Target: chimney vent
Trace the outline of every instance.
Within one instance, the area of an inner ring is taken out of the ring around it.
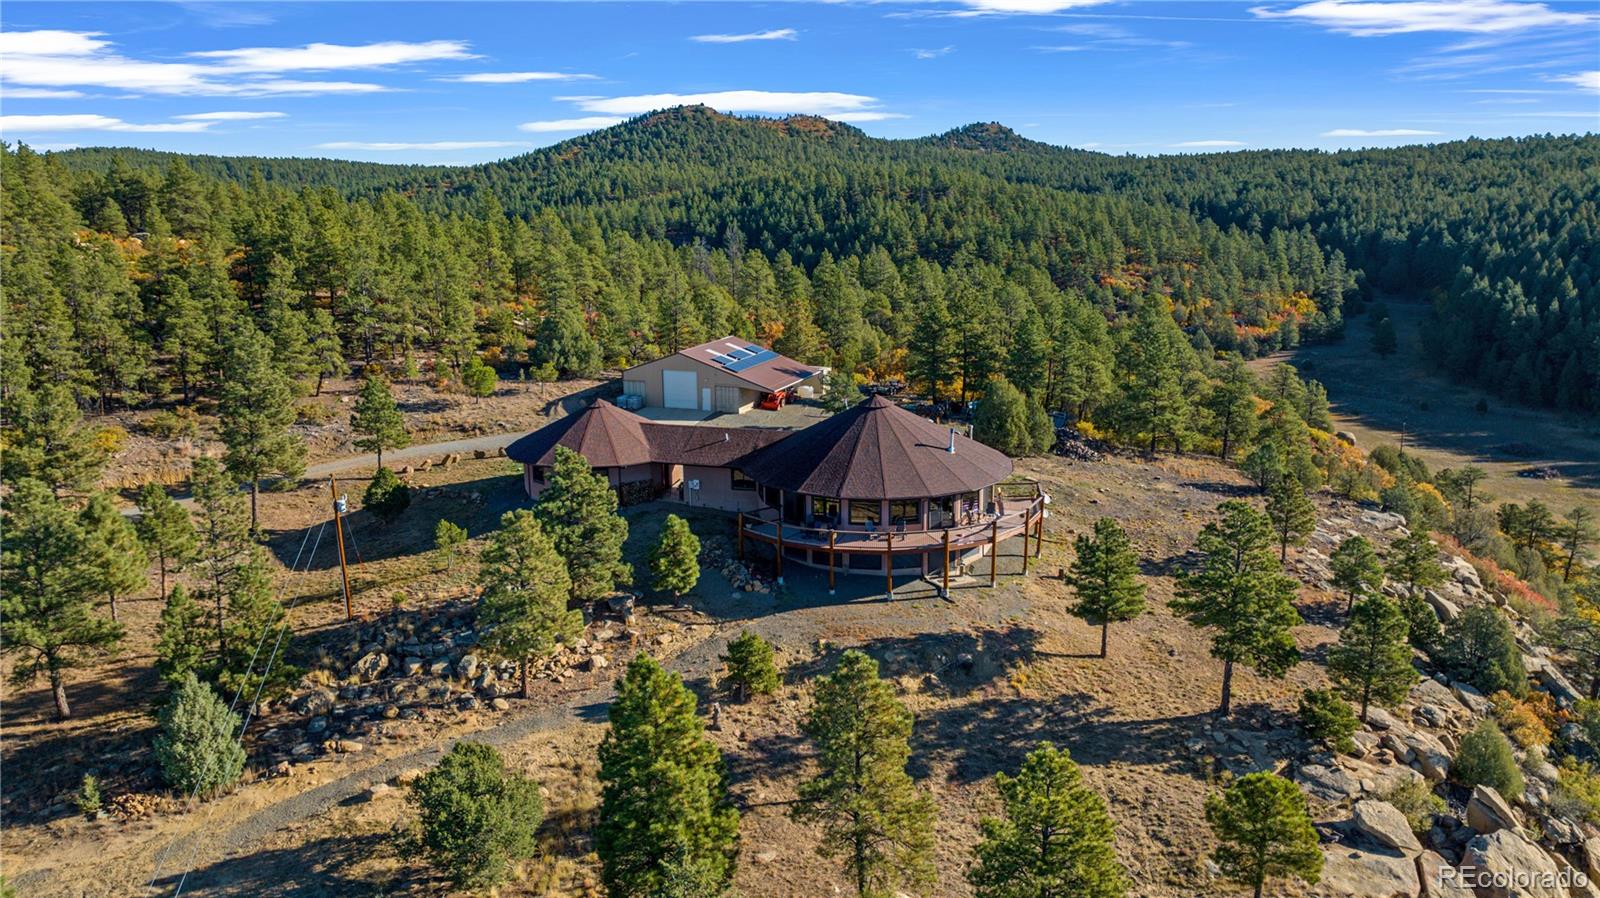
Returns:
[[[955,442],[956,432],[953,427],[949,429],[949,436],[947,448],[947,453],[954,454],[956,451],[956,444]]]

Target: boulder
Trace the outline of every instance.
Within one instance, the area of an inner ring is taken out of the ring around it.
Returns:
[[[1352,820],[1356,832],[1367,839],[1387,848],[1394,849],[1406,854],[1414,855],[1422,852],[1422,846],[1413,833],[1404,814],[1388,802],[1368,799],[1356,802]]]
[[[1399,722],[1385,709],[1373,704],[1368,710],[1367,721],[1369,726],[1378,731],[1387,731],[1399,727]]]
[[[1392,850],[1365,850],[1345,845],[1329,845],[1324,848],[1324,864],[1320,879],[1312,894],[1329,898],[1420,898],[1421,888],[1416,863],[1412,858]]]
[[[1488,717],[1493,711],[1493,704],[1478,690],[1469,684],[1457,681],[1452,683],[1450,688],[1457,700],[1475,715],[1481,717]]]
[[[337,703],[337,693],[332,690],[320,688],[313,690],[298,700],[295,704],[295,708],[299,713],[312,716],[322,716],[331,712]]]
[[[389,665],[389,656],[383,651],[372,651],[362,656],[351,668],[351,673],[357,677],[360,682],[370,682],[380,677]]]
[[[1480,784],[1475,786],[1466,808],[1466,819],[1469,826],[1478,834],[1489,834],[1503,830],[1517,831],[1518,826],[1514,812],[1509,803],[1492,787]]]
[[[1441,564],[1454,581],[1472,589],[1482,589],[1481,579],[1472,564],[1466,559],[1446,554],[1441,560]]]
[[[1444,857],[1433,851],[1424,851],[1416,860],[1421,889],[1421,898],[1475,898],[1475,890],[1464,882],[1462,872],[1449,863]]]
[[[1415,731],[1405,734],[1404,739],[1406,745],[1413,753],[1424,775],[1433,782],[1441,782],[1448,778],[1451,759],[1451,754],[1439,739],[1427,733]]]
[[[1303,790],[1313,797],[1329,803],[1337,803],[1359,797],[1362,791],[1359,781],[1340,768],[1313,764],[1308,764],[1299,768],[1298,780]]]
[[[420,673],[423,669],[424,661],[422,658],[414,656],[407,656],[402,663],[402,669],[405,676],[414,676]]]
[[[1542,687],[1554,697],[1560,707],[1565,708],[1573,706],[1584,697],[1555,665],[1546,659],[1529,655],[1523,655],[1524,668]]]
[[[1569,898],[1567,889],[1561,886],[1561,867],[1537,845],[1511,830],[1501,830],[1491,834],[1477,836],[1467,843],[1463,855],[1462,867],[1469,881],[1475,886],[1478,898]]]
[[[1440,620],[1444,622],[1452,621],[1459,617],[1461,612],[1459,605],[1447,598],[1439,592],[1431,588],[1425,590],[1424,595],[1425,600],[1434,611]]]

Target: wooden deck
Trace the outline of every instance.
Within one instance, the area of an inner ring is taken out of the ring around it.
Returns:
[[[837,569],[850,572],[847,561],[841,569],[835,557],[868,554],[892,559],[882,567],[892,593],[893,556],[943,553],[942,575],[947,590],[952,557],[981,548],[990,558],[990,585],[996,580],[996,555],[999,542],[1021,535],[1024,539],[1023,570],[1027,570],[1028,557],[1040,554],[1046,498],[1035,482],[1011,485],[1031,489],[1031,494],[997,496],[994,513],[980,513],[950,527],[924,528],[893,527],[876,531],[812,528],[780,521],[778,509],[740,514],[738,530],[739,555],[743,558],[746,539],[774,546],[776,573],[781,580],[785,550],[794,549],[828,553],[830,589]]]

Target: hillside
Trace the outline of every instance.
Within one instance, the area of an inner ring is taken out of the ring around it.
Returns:
[[[1059,285],[1083,279],[1082,260],[1095,276],[1112,275],[1116,260],[1097,245],[1113,229],[1124,242],[1161,253],[1151,238],[1113,224],[1132,220],[1138,232],[1179,233],[1185,265],[1203,265],[1216,253],[1213,236],[1181,234],[1197,226],[1260,236],[1271,258],[1260,264],[1281,268],[1304,248],[1279,244],[1304,233],[1379,291],[1428,297],[1439,312],[1427,349],[1442,371],[1520,401],[1589,413],[1600,410],[1600,276],[1590,249],[1600,241],[1600,139],[1592,135],[1492,140],[1334,153],[1301,150],[1119,158],[1031,142],[999,124],[976,124],[915,141],[875,139],[850,126],[815,118],[757,119],[723,115],[699,106],[660,111],[514,158],[468,167],[389,166],[320,160],[183,159],[203,174],[242,182],[256,166],[273,184],[333,188],[355,198],[400,191],[426,209],[479,215],[488,196],[512,216],[532,218],[549,208],[576,226],[718,246],[736,228],[745,244],[813,266],[825,250],[836,258],[885,247],[898,261],[917,256],[946,262],[963,252],[996,264],[1043,263]],[[116,158],[133,167],[164,164],[177,156],[95,148],[52,155],[74,169],[105,172]],[[1232,305],[1223,270],[1191,277],[1197,288]],[[1175,269],[1159,272],[1165,286],[1179,290],[1190,277]],[[1078,221],[1105,218],[1085,234]]]

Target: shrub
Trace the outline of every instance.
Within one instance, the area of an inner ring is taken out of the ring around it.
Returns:
[[[98,450],[103,454],[113,456],[119,453],[126,447],[128,432],[122,427],[115,425],[108,425],[97,429],[94,433],[94,442]]]
[[[727,681],[739,692],[742,701],[752,694],[767,695],[776,691],[780,684],[780,679],[774,662],[772,645],[757,634],[746,631],[728,644],[728,653],[720,658],[728,667]]]
[[[1492,787],[1508,800],[1514,801],[1523,792],[1524,780],[1516,763],[1511,744],[1497,724],[1485,719],[1473,730],[1462,737],[1459,748],[1451,766],[1451,775],[1459,783],[1468,787],[1482,784]]]
[[[239,726],[239,720],[214,693],[212,689],[189,672],[185,674],[160,716],[160,733],[155,740],[154,749],[164,777],[170,786],[186,793],[206,795],[227,787],[238,780],[244,768],[245,752],[235,739],[235,728]]]
[[[1527,750],[1541,748],[1550,744],[1555,711],[1546,694],[1543,704],[1538,698],[1532,697],[1525,701],[1519,701],[1508,692],[1500,691],[1491,696],[1496,718],[1507,735],[1517,746]]]
[[[1512,628],[1504,616],[1491,606],[1477,605],[1468,608],[1446,627],[1437,650],[1432,656],[1452,677],[1469,683],[1486,695],[1504,690],[1519,699],[1528,692],[1527,678]]]
[[[363,503],[365,508],[386,524],[390,523],[408,508],[411,499],[409,486],[402,482],[391,469],[384,467],[378,470],[364,493]]]
[[[1563,761],[1560,768],[1560,781],[1551,803],[1552,810],[1561,809],[1574,816],[1581,817],[1592,823],[1600,823],[1600,774],[1593,765],[1568,756]]]
[[[84,774],[80,786],[73,798],[73,803],[77,809],[87,817],[92,817],[100,811],[103,805],[102,798],[97,778],[89,774]]]
[[[466,529],[448,520],[442,519],[437,524],[435,530],[435,548],[442,567],[447,571],[451,568],[462,546],[466,543],[468,536]]]
[[[195,438],[198,433],[198,417],[192,409],[185,407],[172,411],[158,411],[145,420],[141,427],[148,435],[161,439],[171,440],[182,438]]]
[[[1332,690],[1322,689],[1308,689],[1302,695],[1299,706],[1299,726],[1308,739],[1329,744],[1340,752],[1349,753],[1355,749],[1355,743],[1351,737],[1360,725],[1351,705]]]
[[[469,888],[490,888],[506,880],[512,862],[530,856],[536,847],[535,832],[543,817],[543,803],[536,781],[506,770],[502,758],[492,746],[464,741],[455,745],[440,763],[413,784],[409,798],[419,808],[420,843],[428,858],[459,886]]]
[[[334,407],[315,402],[307,402],[296,406],[296,423],[304,425],[321,425],[328,424],[336,418],[338,413]]]
[[[1382,795],[1382,800],[1395,807],[1405,816],[1412,831],[1419,836],[1424,835],[1431,829],[1434,815],[1446,813],[1448,806],[1447,802],[1435,793],[1425,780],[1413,779]]]

